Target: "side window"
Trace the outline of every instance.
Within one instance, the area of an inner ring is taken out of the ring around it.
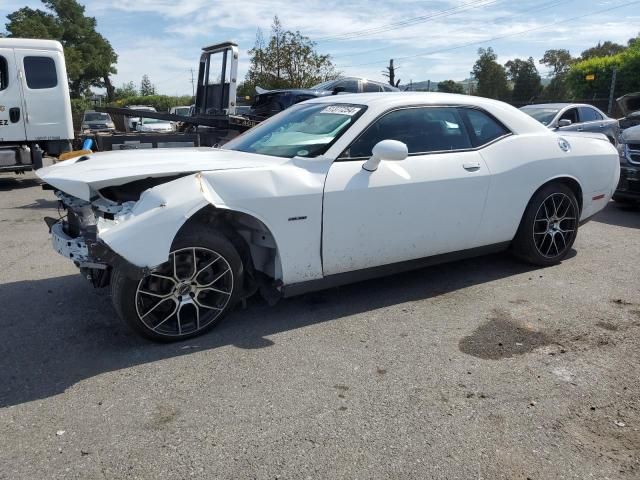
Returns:
[[[482,111],[474,109],[462,109],[468,120],[471,130],[471,134],[474,147],[482,146],[498,138],[510,133],[506,128],[486,113]]]
[[[579,111],[580,115],[580,122],[588,122],[602,120],[603,118],[601,114],[594,109],[589,107],[580,107]]]
[[[356,80],[349,79],[338,82],[334,85],[334,89],[339,87],[344,89],[341,91],[348,93],[358,93],[358,81]]]
[[[571,108],[564,112],[560,118],[558,119],[560,120],[567,119],[571,121],[573,123],[577,123],[579,122],[578,117],[578,112],[576,108]]]
[[[0,91],[1,91],[7,88],[8,84],[8,80],[9,76],[8,71],[8,65],[7,61],[4,57],[0,56]]]
[[[384,91],[389,92],[394,92],[396,91],[393,87],[385,85],[384,87],[383,85]]]
[[[363,92],[367,93],[372,92],[380,92],[382,91],[381,87],[377,84],[370,82],[363,82]]]
[[[28,88],[33,89],[39,89],[52,88],[57,86],[57,74],[54,59],[49,57],[35,56],[24,57],[24,64],[25,76]]]
[[[380,141],[389,139],[401,141],[407,145],[409,154],[415,154],[442,151],[461,150],[471,148],[471,142],[463,122],[457,109],[450,107],[428,107],[424,108],[411,108],[393,111],[376,120],[347,150],[343,156],[354,158],[370,157],[373,147]]]

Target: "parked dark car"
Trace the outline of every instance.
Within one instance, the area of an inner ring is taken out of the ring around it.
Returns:
[[[345,77],[324,82],[307,89],[288,89],[266,90],[260,88],[256,88],[257,94],[254,99],[250,115],[260,120],[267,118],[297,103],[314,98],[342,93],[356,93],[389,92],[398,91],[400,90],[390,85],[361,78],[351,77]]]
[[[640,203],[640,124],[626,129],[620,134],[620,142],[618,147],[620,154],[621,170],[619,183],[613,198],[616,202],[623,203]]]
[[[616,145],[617,143],[620,128],[617,120],[609,117],[604,113],[595,107],[585,104],[561,103],[551,103],[549,104],[542,104],[528,105],[521,108],[521,110],[542,123],[550,129],[562,131],[579,131],[603,133],[608,137],[612,144]]]
[[[621,130],[640,125],[640,92],[623,95],[617,99],[617,103],[624,117],[619,120],[619,123]]]
[[[109,114],[93,111],[85,111],[82,119],[81,130],[93,132],[115,132],[115,126],[113,121]]]

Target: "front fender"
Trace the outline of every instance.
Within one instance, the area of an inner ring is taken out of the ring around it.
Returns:
[[[166,183],[145,191],[133,208],[127,218],[99,230],[98,237],[111,249],[135,266],[152,268],[166,261],[175,235],[186,221],[195,213],[215,199],[209,188],[206,196],[202,187],[200,174],[194,174]]]

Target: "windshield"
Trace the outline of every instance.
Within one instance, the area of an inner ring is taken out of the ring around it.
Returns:
[[[84,120],[90,122],[97,121],[101,121],[106,122],[111,120],[108,114],[104,113],[90,112],[92,113],[85,113],[84,118]]]
[[[549,125],[560,109],[554,108],[528,107],[524,107],[520,110],[537,120],[544,125]]]
[[[339,138],[356,120],[366,109],[364,105],[315,103],[315,104],[299,104],[275,116],[224,145],[224,149],[290,158],[295,156],[306,157],[313,157],[323,154],[335,140]]]
[[[183,107],[179,108],[176,108],[174,113],[177,115],[184,116],[188,116],[189,114],[190,107]]]

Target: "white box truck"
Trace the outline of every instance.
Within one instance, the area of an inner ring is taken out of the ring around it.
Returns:
[[[2,38],[0,42],[0,172],[5,171],[23,172],[41,167],[43,151],[54,156],[69,150],[74,136],[68,81],[62,45],[58,41],[46,40]]]

